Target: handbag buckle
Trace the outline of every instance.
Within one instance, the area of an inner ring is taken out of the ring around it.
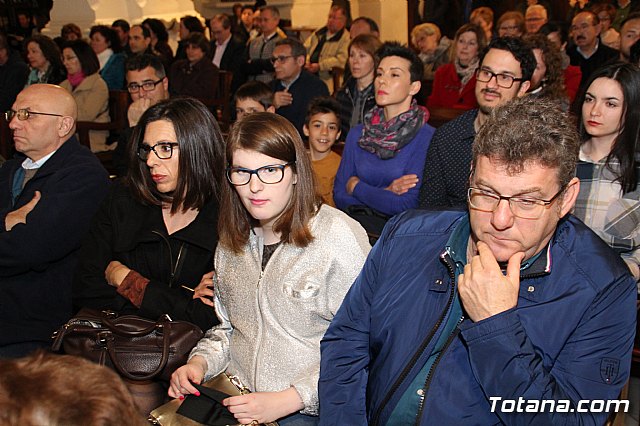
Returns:
[[[113,341],[113,336],[111,332],[109,331],[102,331],[97,334],[97,341],[98,345],[105,347],[106,347],[109,340]]]
[[[227,375],[229,380],[242,394],[249,393],[250,393],[250,390],[245,386],[243,384],[237,376],[233,375]]]

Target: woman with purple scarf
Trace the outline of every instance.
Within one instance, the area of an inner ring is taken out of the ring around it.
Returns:
[[[395,42],[387,42],[377,51],[379,62],[374,82],[375,97],[377,106],[366,115],[364,124],[352,128],[348,133],[342,159],[334,184],[334,198],[336,205],[361,223],[374,241],[386,222],[391,216],[416,206],[425,158],[434,130],[427,122],[429,115],[427,110],[417,104],[412,97],[420,91],[423,66],[418,56],[411,50]]]

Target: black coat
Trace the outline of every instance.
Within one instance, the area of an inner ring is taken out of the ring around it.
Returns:
[[[199,213],[194,221],[184,228],[168,235],[159,206],[149,206],[141,204],[124,185],[116,185],[97,213],[89,233],[83,244],[73,286],[74,306],[101,309],[109,309],[122,313],[135,314],[154,320],[167,313],[173,320],[186,320],[198,325],[204,332],[218,323],[214,308],[193,297],[193,292],[183,287],[193,289],[198,286],[203,275],[214,268],[214,254],[218,239],[217,232],[218,205],[216,201],[209,201]],[[116,260],[150,280],[146,287],[140,310],[105,281],[104,271],[111,260]]]
[[[72,137],[55,152],[27,183],[13,205],[12,198],[12,186],[15,173],[25,158],[24,154],[19,154],[0,168],[0,261],[0,346],[25,342],[38,342],[45,346],[50,344],[52,332],[67,321],[72,315],[71,294],[72,281],[81,243],[89,228],[92,218],[108,191],[109,181],[107,172],[90,150],[80,145],[76,138]],[[26,224],[18,224],[9,232],[5,231],[5,219],[7,214],[23,206],[33,198],[35,191],[41,192],[41,199],[28,215]]]

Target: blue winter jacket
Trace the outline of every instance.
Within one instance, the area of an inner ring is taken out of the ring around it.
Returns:
[[[517,307],[476,323],[465,319],[447,340],[426,381],[423,400],[416,424],[428,425],[559,424],[603,424],[608,414],[577,412],[577,402],[582,399],[615,399],[628,378],[636,318],[636,285],[622,260],[578,219],[569,216],[560,221],[547,251],[522,275]],[[459,212],[409,211],[390,220],[332,322],[321,344],[322,355],[319,388],[321,425],[385,425],[397,403],[430,354],[441,333],[441,321],[450,307],[454,292],[453,266],[445,250],[446,242],[464,214]],[[500,412],[501,402],[492,413],[491,396],[514,400],[567,400],[572,413],[530,413]]]

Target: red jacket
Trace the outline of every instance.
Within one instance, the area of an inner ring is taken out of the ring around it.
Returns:
[[[581,70],[579,66],[569,65],[564,71],[564,75],[565,89],[569,98],[571,103],[573,102],[577,94],[580,84],[582,76]]]
[[[475,92],[476,79],[474,75],[460,91],[462,84],[456,72],[455,66],[452,62],[439,67],[436,71],[434,77],[432,92],[427,101],[427,107],[436,107],[457,108],[467,110],[473,109],[477,107]]]

